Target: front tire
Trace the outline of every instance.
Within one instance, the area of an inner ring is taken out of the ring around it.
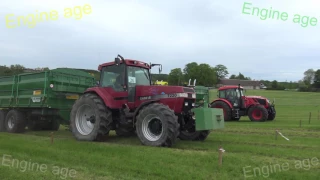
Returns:
[[[208,136],[210,134],[210,130],[205,130],[203,131],[197,131],[193,132],[181,131],[179,137],[182,140],[200,141],[204,141]]]
[[[275,119],[276,115],[276,111],[277,110],[273,109],[274,113],[269,113],[268,118],[269,121],[273,121]]]
[[[137,117],[136,128],[137,135],[143,145],[153,146],[157,146],[170,147],[175,143],[177,138],[179,135],[179,128],[180,126],[178,122],[178,117],[174,113],[169,107],[162,104],[157,103],[153,103],[146,106],[142,109]]]
[[[251,121],[256,122],[263,122],[267,120],[268,116],[268,112],[266,108],[264,106],[260,105],[255,105],[251,107],[248,112],[248,115]]]
[[[112,115],[111,111],[107,108],[101,98],[94,94],[89,93],[85,94],[79,99],[73,105],[70,117],[70,127],[73,134],[76,139],[80,141],[101,141],[108,135],[111,128],[112,119]]]
[[[6,116],[5,125],[7,132],[12,133],[23,133],[27,124],[27,120],[25,114],[23,112],[16,110],[10,110],[7,114]]]

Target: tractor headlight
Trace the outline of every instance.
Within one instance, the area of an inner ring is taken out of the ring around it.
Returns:
[[[192,95],[193,100],[194,99],[196,98],[196,94],[194,92]]]

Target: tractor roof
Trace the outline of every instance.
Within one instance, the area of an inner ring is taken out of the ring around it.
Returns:
[[[224,90],[231,89],[235,89],[239,87],[235,85],[230,85],[228,86],[224,86],[219,88],[218,90]],[[240,86],[241,89],[244,89],[242,88],[244,87]]]
[[[129,59],[124,59],[124,63],[127,65],[136,66],[145,68],[150,69],[150,65],[147,63],[141,61]],[[111,62],[104,63],[99,65],[98,70],[100,70],[103,68],[101,67],[115,65],[115,62],[113,61]],[[123,61],[120,62],[123,63]]]

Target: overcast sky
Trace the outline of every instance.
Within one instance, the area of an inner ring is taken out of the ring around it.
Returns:
[[[313,0],[294,1],[284,0],[254,0],[250,1],[234,0],[134,0],[92,0],[88,1],[78,0],[13,0],[9,1],[2,1],[0,5],[0,65],[21,64],[29,68],[43,67],[48,66],[49,68],[66,67],[97,69],[98,65],[104,62],[113,61],[117,53],[127,58],[150,62],[163,64],[163,73],[169,73],[172,68],[183,68],[185,64],[190,62],[207,63],[213,66],[220,64],[226,65],[231,75],[241,73],[254,79],[261,79],[285,81],[295,81],[301,79],[304,71],[310,68],[320,69],[320,2]],[[49,12],[56,9],[59,13],[59,20],[39,22],[34,28],[29,28],[25,25],[10,29],[6,27],[6,15],[12,14],[10,26],[17,23],[17,16],[25,16],[39,12]],[[283,21],[274,19],[260,20],[257,16],[242,14],[243,2],[251,2],[253,7],[266,8],[289,13],[289,20]],[[79,20],[64,17],[64,9],[84,5],[89,4],[92,8],[92,13],[84,16]],[[309,26],[305,28],[292,22],[294,14],[319,18],[319,22],[316,27]]]

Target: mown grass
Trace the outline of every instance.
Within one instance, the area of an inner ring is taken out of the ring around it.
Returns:
[[[307,93],[280,91],[247,91],[246,94],[266,96],[271,99],[276,98],[277,117],[273,122],[256,123],[250,122],[248,118],[243,118],[238,122],[226,122],[225,129],[213,131],[205,142],[178,141],[173,148],[159,148],[142,146],[137,137],[127,138],[116,137],[113,133],[105,143],[85,142],[78,142],[72,137],[71,133],[62,129],[54,134],[54,143],[50,144],[50,132],[28,132],[24,134],[16,134],[0,133],[0,179],[18,179],[64,179],[65,171],[62,171],[63,176],[51,171],[60,168],[74,169],[76,173],[75,177],[69,179],[227,179],[282,179],[319,179],[320,171],[320,145],[319,141],[320,129],[320,122],[318,115],[320,97],[318,93]],[[23,168],[20,164],[20,169],[8,164],[13,160],[4,161],[3,155],[9,155],[20,162],[24,160],[33,163],[43,164],[47,166],[45,173],[33,169],[22,172]],[[223,165],[218,167],[218,150],[221,145],[226,151],[223,155]],[[287,141],[279,135],[275,140],[275,133],[276,129],[291,140]],[[282,165],[286,162],[290,166],[286,169],[274,169],[277,164]],[[260,174],[256,169],[256,176],[253,172],[253,168],[260,168]],[[210,98],[215,98],[215,91],[212,91]],[[244,166],[249,173],[244,175]],[[311,120],[309,125],[309,115],[311,111]],[[302,127],[299,126],[302,119]],[[317,164],[315,157],[319,160]],[[266,172],[269,167],[269,174]]]

